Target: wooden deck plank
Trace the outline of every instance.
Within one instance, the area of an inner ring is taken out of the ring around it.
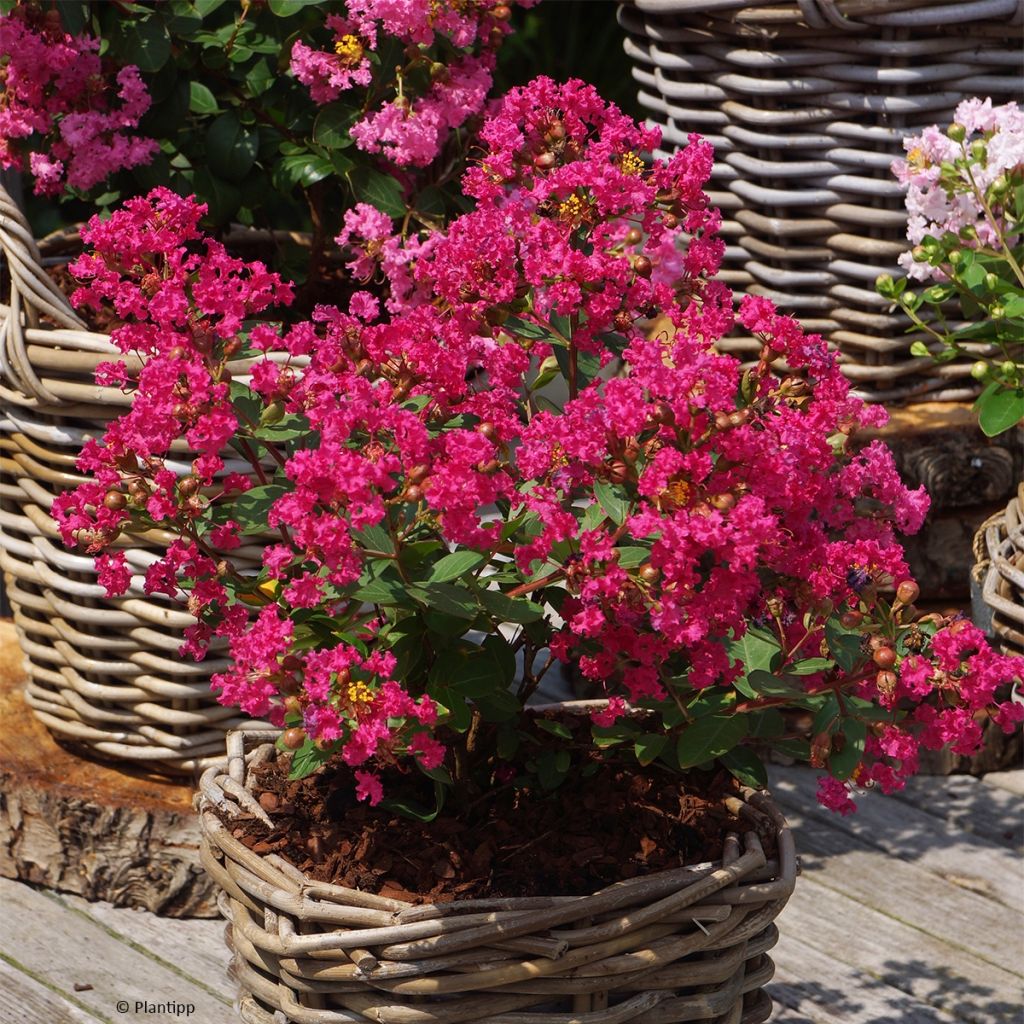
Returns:
[[[798,882],[795,893],[778,921],[784,944],[792,937],[813,937],[813,945],[824,954],[860,973],[862,984],[872,986],[881,983],[972,1024],[1019,1024],[1024,987],[1021,978],[914,928],[863,905],[848,896],[824,885],[818,878],[843,872],[843,856],[832,857],[820,872],[807,872]]]
[[[1024,769],[1017,769],[1012,771],[992,772],[986,774],[983,778],[983,782],[987,785],[1010,792],[1018,796],[1024,796]]]
[[[867,907],[999,967],[1015,976],[1024,977],[1024,943],[1019,918],[998,902],[975,893],[923,868],[920,864],[886,856],[862,840],[812,816],[802,817],[799,811],[787,807],[787,814],[795,827],[797,847],[805,875]]]
[[[905,789],[892,796],[902,803],[907,803],[941,818],[957,829],[1018,851],[1024,850],[1024,818],[1020,796],[1008,790],[985,784],[982,778],[968,775],[953,775],[944,777],[920,776],[910,779]]]
[[[146,1024],[181,1024],[183,1014],[147,1013],[142,1017],[117,1012],[118,1001],[127,1001],[132,1009],[136,1001],[154,1003],[171,1001],[192,1005],[191,1019],[206,1024],[237,1024],[229,1002],[196,985],[185,975],[116,938],[98,924],[62,905],[59,900],[19,883],[0,878],[0,904],[3,908],[4,929],[0,933],[0,954],[17,963],[40,982],[47,985],[105,1021],[145,1020]],[[74,992],[75,983],[92,985],[89,991]]]
[[[80,1008],[4,960],[0,961],[0,1024],[101,1024],[102,1019]]]
[[[236,986],[227,976],[229,953],[224,941],[225,923],[220,919],[184,919],[171,921],[137,909],[116,907],[108,902],[91,902],[77,896],[62,893],[58,898],[63,904],[94,921],[121,941],[136,945],[175,967],[201,986],[230,1003],[234,998]]]
[[[1012,850],[979,836],[968,834],[943,820],[912,805],[895,801],[876,791],[857,793],[857,813],[843,817],[821,807],[815,799],[817,772],[802,768],[775,768],[772,773],[772,791],[784,806],[798,808],[806,814],[853,838],[859,839],[892,857],[915,863],[939,877],[996,901],[1020,915],[1024,915],[1024,875],[1020,857]]]
[[[955,1018],[875,979],[865,978],[862,973],[823,952],[812,942],[806,943],[792,935],[785,935],[772,954],[777,966],[776,977],[768,989],[774,1000],[799,1014],[789,1018],[792,1023],[808,1021],[817,1024],[916,1024],[950,1024]]]

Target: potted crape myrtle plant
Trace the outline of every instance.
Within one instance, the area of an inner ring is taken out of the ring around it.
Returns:
[[[231,666],[212,677],[220,701],[275,723],[275,733],[230,737],[228,760],[203,775],[204,865],[223,888],[245,1020],[499,1022],[765,1020],[775,918],[795,882],[793,839],[764,787],[761,753],[774,749],[822,768],[821,800],[846,813],[856,787],[899,788],[923,747],[976,745],[981,713],[1008,728],[1021,709],[993,699],[1021,662],[992,652],[970,622],[918,615],[897,535],[920,526],[928,497],[904,488],[882,443],[852,450],[850,436],[885,414],[854,399],[828,348],[760,297],[735,300],[715,276],[725,248],[705,193],[713,152],[698,136],[668,161],[644,161],[659,141],[581,83],[542,79],[510,92],[481,130],[479,156],[462,181],[472,207],[441,230],[416,231],[367,205],[346,212],[340,243],[361,286],[345,308],[321,307],[298,323],[244,313],[257,290],[284,310],[287,288],[263,268],[230,261],[200,231],[201,204],[159,190],[87,228],[78,302],[115,308],[124,322],[113,339],[145,364],[136,377],[122,363],[103,370],[135,395],[133,406],[79,461],[92,478],[54,507],[65,540],[93,552],[111,593],[132,582],[118,544],[158,522],[179,537],[141,580],[146,590],[184,597],[197,619],[183,653],[200,659],[214,637],[229,641]],[[713,346],[737,318],[764,343],[750,370]],[[248,537],[273,533],[255,572],[232,557]],[[169,451],[183,437],[201,453],[184,477],[168,468]],[[227,455],[251,466],[220,480]],[[227,359],[246,360],[244,372],[225,373]],[[672,328],[650,332],[656,313]]]

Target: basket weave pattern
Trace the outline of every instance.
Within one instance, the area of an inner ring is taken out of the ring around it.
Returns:
[[[1003,512],[989,519],[981,528],[975,538],[975,578],[982,580],[982,599],[991,612],[991,630],[997,644],[1006,654],[1024,655],[1024,481]]]
[[[705,136],[717,149],[710,196],[723,213],[727,250],[723,276],[733,287],[772,298],[784,312],[798,315],[806,329],[822,333],[838,351],[845,372],[865,400],[962,400],[974,394],[969,359],[941,365],[911,355],[904,315],[891,313],[872,285],[879,273],[901,274],[895,259],[908,246],[903,191],[890,172],[890,161],[903,154],[903,139],[932,123],[949,124],[959,100],[976,94],[998,103],[1024,97],[1020,66],[1024,0],[744,0],[631,0],[619,12],[642,106],[662,129],[667,149],[685,145],[691,131]],[[722,346],[742,356],[755,355],[761,343],[750,337],[730,337]]]
[[[127,596],[109,600],[97,582],[92,557],[65,550],[49,511],[55,496],[83,481],[74,464],[84,440],[102,435],[107,423],[127,409],[131,398],[116,388],[98,387],[92,379],[97,362],[123,357],[106,335],[88,331],[43,267],[43,260],[25,219],[6,193],[0,188],[0,244],[8,303],[0,308],[0,566],[28,667],[27,700],[36,715],[54,734],[86,745],[104,757],[134,761],[180,773],[208,764],[222,753],[225,732],[246,725],[236,710],[219,706],[210,691],[209,676],[227,663],[214,655],[199,665],[178,656],[182,630],[196,620],[163,597],[144,594],[141,576],[172,537],[159,531],[123,540],[129,565],[136,575]],[[188,473],[192,454],[182,449],[177,471]],[[242,553],[254,565],[259,563],[260,551],[256,547]]]
[[[767,1018],[772,1003],[762,989],[774,971],[767,953],[778,937],[773,922],[793,890],[797,868],[793,840],[785,820],[767,796],[748,791],[729,808],[752,825],[749,833],[729,836],[721,861],[623,881],[591,896],[467,900],[435,905],[414,905],[309,879],[277,855],[256,855],[236,839],[214,811],[252,814],[270,823],[252,792],[252,767],[276,756],[275,732],[230,734],[227,761],[206,770],[200,783],[201,862],[220,887],[243,1019],[251,1024],[460,1024],[665,1024],[698,1020],[724,1024],[754,1024]],[[767,861],[754,828],[768,826],[777,836],[778,860]]]

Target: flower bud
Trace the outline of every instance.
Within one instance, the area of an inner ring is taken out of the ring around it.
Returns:
[[[989,312],[990,317],[995,320],[1003,319],[1005,316],[1005,308],[1000,304],[996,304],[990,307]]]
[[[907,579],[899,583],[896,589],[896,597],[898,601],[904,605],[909,605],[916,601],[920,595],[920,587],[915,581]]]
[[[661,570],[649,563],[645,563],[641,568],[638,574],[640,578],[648,585],[653,585],[657,583],[661,576]]]
[[[977,161],[982,162],[986,161],[987,151],[987,147],[985,142],[981,139],[977,139],[969,146],[969,152],[972,158]]]
[[[873,653],[872,658],[874,662],[880,669],[887,670],[891,669],[895,665],[897,658],[896,651],[890,646],[879,646]]]
[[[965,240],[972,241],[978,239],[977,231],[974,225],[967,224],[959,230],[959,237]]]
[[[633,258],[632,265],[634,272],[639,276],[645,278],[650,278],[653,269],[651,261],[647,256],[640,255]]]
[[[417,485],[410,485],[405,490],[403,495],[404,499],[410,502],[418,502],[422,500],[423,496],[423,491],[421,486]]]
[[[851,609],[841,615],[839,620],[841,625],[847,629],[854,629],[861,625],[864,619],[864,615],[858,610]]]
[[[115,489],[111,489],[106,494],[103,500],[103,506],[107,509],[113,511],[119,511],[125,508],[127,501],[125,494],[119,490]]]
[[[627,232],[624,238],[624,243],[628,245],[635,245],[642,241],[643,235],[639,229],[632,227]]]
[[[984,360],[978,360],[972,365],[971,374],[972,378],[979,381],[983,380],[989,375],[989,364]]]
[[[189,476],[180,480],[177,486],[178,491],[183,497],[188,498],[196,494],[200,488],[200,482],[195,476]]]
[[[261,426],[269,426],[277,423],[281,421],[285,414],[285,408],[283,403],[279,400],[275,400],[265,407],[260,416],[259,422]]]
[[[884,296],[891,295],[893,290],[894,282],[893,276],[887,273],[879,274],[875,282],[876,290]]]
[[[992,291],[996,288],[999,283],[999,279],[996,274],[989,272],[985,274],[984,283],[987,290]]]
[[[1004,360],[1000,366],[1000,371],[1003,377],[1012,379],[1016,377],[1020,368],[1018,366],[1013,360]]]
[[[963,251],[959,249],[954,249],[949,252],[948,259],[952,266],[957,266],[963,261]]]
[[[966,129],[964,125],[954,122],[947,130],[947,137],[956,143],[962,143],[966,136]]]
[[[547,170],[554,166],[556,162],[556,158],[555,154],[549,151],[545,151],[540,153],[533,158],[533,166],[539,170]]]

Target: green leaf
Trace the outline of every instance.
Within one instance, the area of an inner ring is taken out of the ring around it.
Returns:
[[[847,718],[841,724],[841,730],[837,732],[833,740],[834,745],[841,745],[841,749],[831,753],[828,759],[828,771],[841,782],[850,778],[863,758],[867,729],[865,722]]]
[[[361,167],[351,173],[349,178],[355,199],[360,202],[366,202],[392,217],[404,216],[406,208],[402,187],[394,178],[366,167]]]
[[[443,808],[447,789],[443,783],[435,779],[434,784],[435,803],[432,809],[410,798],[385,798],[380,802],[380,806],[399,814],[407,818],[427,823],[434,821],[438,816]],[[272,8],[274,0],[270,0]]]
[[[819,672],[826,671],[834,667],[834,662],[830,659],[817,657],[819,658],[809,658],[787,665],[786,670],[787,674],[797,676],[814,674]]]
[[[271,12],[278,17],[283,18],[289,17],[301,11],[308,6],[319,2],[319,0],[269,0],[268,6]]]
[[[485,610],[501,622],[524,624],[536,621],[542,618],[544,614],[544,610],[541,606],[523,598],[512,598],[498,590],[482,590],[479,595],[480,601]]]
[[[748,724],[744,715],[710,716],[699,720],[683,732],[677,744],[678,761],[681,768],[693,767],[721,756],[733,749],[746,736]]]
[[[357,108],[344,103],[331,103],[321,109],[315,120],[313,128],[313,138],[316,143],[328,149],[340,149],[351,145],[353,141],[350,132],[360,113]]]
[[[311,185],[328,177],[335,172],[331,161],[310,152],[302,152],[282,157],[273,167],[272,178],[276,188],[286,192],[297,185],[307,188]]]
[[[499,632],[488,636],[483,642],[482,647],[489,655],[495,667],[497,677],[505,687],[513,681],[516,671],[516,657],[511,645]]]
[[[825,628],[825,637],[831,654],[839,668],[848,673],[853,671],[864,658],[861,634],[844,629],[836,618],[832,618],[827,621]]]
[[[618,547],[618,565],[624,569],[634,568],[646,562],[650,554],[650,549],[637,546]]]
[[[125,19],[119,20],[112,42],[112,47],[116,48],[118,55],[124,57],[143,72],[154,73],[164,66],[171,54],[171,41],[162,19],[150,13],[148,17]]]
[[[747,673],[758,670],[771,670],[781,655],[779,640],[768,630],[755,627],[747,630],[745,634],[727,644],[727,652],[731,660],[738,662],[742,665]]]
[[[505,687],[509,681],[503,677],[504,668],[497,660],[494,650],[465,641],[461,641],[443,650],[436,659],[429,673],[428,682],[431,687],[438,686],[469,699],[485,696],[494,691]]]
[[[290,780],[302,779],[313,773],[332,756],[328,752],[320,749],[307,739],[303,745],[293,753],[288,776]],[[279,749],[284,749],[279,742]]]
[[[210,89],[199,81],[192,81],[189,85],[189,110],[194,113],[204,115],[217,113],[219,109],[216,98]]]
[[[551,734],[563,739],[571,740],[573,736],[572,732],[562,723],[541,718],[538,718],[535,723],[538,728]]]
[[[636,758],[643,767],[652,763],[661,755],[668,743],[668,736],[662,733],[649,733],[643,735],[635,742],[634,749]]]
[[[1011,428],[1024,419],[1024,389],[1000,387],[979,397],[975,404],[975,408],[979,415],[979,425],[986,436],[993,437]]]
[[[370,525],[359,531],[354,531],[352,535],[358,544],[365,549],[394,554],[394,541],[388,530],[380,525]]]
[[[372,604],[388,606],[401,605],[406,603],[407,594],[403,582],[398,575],[389,569],[376,577],[364,578],[352,594],[354,599]]]
[[[594,490],[596,498],[607,516],[617,525],[621,525],[625,522],[630,503],[622,488],[613,485],[597,478],[594,483]]]
[[[508,333],[523,338],[552,341],[556,340],[548,328],[517,316],[510,316],[502,323],[502,329]]]
[[[235,112],[231,111],[218,116],[210,125],[206,138],[206,149],[210,167],[214,174],[232,181],[239,181],[247,175],[255,162],[259,145],[259,134],[255,128],[243,126]]]
[[[768,784],[767,772],[761,760],[748,747],[738,747],[721,756],[720,761],[734,777],[744,785],[757,789],[765,788]]]
[[[486,561],[486,555],[473,551],[461,550],[446,555],[433,564],[428,578],[429,582],[444,582],[461,578],[467,576],[476,568]]]
[[[269,484],[253,488],[237,497],[234,502],[234,517],[240,524],[242,534],[247,535],[263,533],[267,531],[267,518],[272,504],[287,492],[287,488],[278,484]]]
[[[407,591],[410,597],[429,608],[454,617],[472,620],[478,613],[478,606],[473,594],[464,588],[445,583],[426,583],[426,584],[410,586]]]
[[[545,751],[537,758],[537,774],[543,788],[547,790],[553,790],[562,784],[571,765],[571,758],[568,751],[561,750],[559,751]]]
[[[1003,302],[1004,315],[1009,318],[1024,317],[1024,294],[1020,295],[1016,295]]]

